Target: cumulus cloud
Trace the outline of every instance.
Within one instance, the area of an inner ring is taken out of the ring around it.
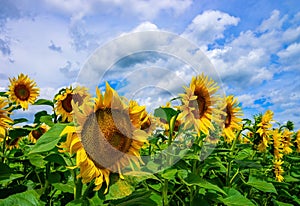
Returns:
[[[192,22],[183,33],[182,35],[187,38],[194,41],[195,42],[200,46],[207,46],[207,44],[211,43],[218,39],[223,38],[224,38],[224,34],[223,33],[228,26],[236,26],[240,20],[239,18],[230,15],[221,11],[209,10],[209,11],[202,12],[204,13],[198,15],[194,18]]]

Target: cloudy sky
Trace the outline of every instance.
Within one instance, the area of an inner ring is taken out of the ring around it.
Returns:
[[[0,0],[0,92],[8,87],[8,77],[13,77],[22,72],[27,74],[36,81],[41,90],[41,98],[52,98],[59,88],[84,80],[103,86],[103,80],[107,80],[122,94],[130,98],[134,98],[151,108],[162,104],[182,90],[182,85],[186,83],[198,72],[209,73],[219,84],[221,88],[227,95],[232,94],[238,97],[242,105],[246,117],[270,109],[275,112],[275,119],[280,122],[291,120],[300,128],[300,6],[298,0],[264,0],[258,1],[222,0],[204,0],[198,1],[184,0],[150,0],[146,1],[132,0],[123,1],[117,0],[92,0],[88,1],[78,0],[26,0],[22,1],[12,0]],[[28,116],[40,108],[31,107],[27,114]],[[157,31],[152,34],[146,33],[137,33],[145,31]],[[91,73],[90,65],[97,74]],[[197,57],[200,66],[196,66]],[[169,36],[176,40],[171,41]],[[156,36],[161,32],[162,36]]]

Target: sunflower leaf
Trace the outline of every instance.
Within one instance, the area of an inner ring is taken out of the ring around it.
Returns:
[[[12,120],[15,122],[13,123],[14,125],[17,124],[21,123],[26,122],[29,120],[25,118],[20,118]]]
[[[33,190],[29,190],[25,192],[12,195],[5,199],[0,200],[0,205],[16,205],[29,206],[40,205],[39,198],[39,196],[37,192]]]
[[[179,112],[171,108],[163,108],[161,107],[156,109],[155,108],[154,115],[155,116],[163,119],[169,123],[170,122],[172,117],[177,115],[178,113]]]
[[[39,99],[32,105],[48,105],[52,107],[54,107],[54,103],[52,101],[45,99]]]
[[[38,139],[36,143],[32,148],[32,149],[29,154],[35,153],[39,153],[48,151],[52,150],[56,146],[60,139],[61,139],[60,134],[67,125],[68,124],[55,124],[52,128],[45,133]]]

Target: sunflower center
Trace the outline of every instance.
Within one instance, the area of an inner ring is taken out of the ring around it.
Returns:
[[[195,100],[191,101],[189,106],[194,108],[198,108],[198,111],[197,109],[192,111],[193,115],[194,113],[195,118],[199,119],[203,117],[208,109],[209,104],[209,94],[204,93],[206,92],[195,91],[194,94],[198,98]]]
[[[41,128],[38,129],[33,131],[32,132],[32,136],[37,140],[46,132],[45,129]]]
[[[78,103],[79,106],[83,104],[83,100],[85,96],[81,96],[80,94],[76,93],[72,95],[72,96],[74,103]]]
[[[128,152],[131,147],[132,140],[130,137],[132,136],[133,128],[130,121],[129,115],[125,111],[116,109],[99,109],[94,113],[90,114],[87,118],[82,128],[81,136],[83,145],[88,155],[94,162],[98,167],[103,168],[110,168],[114,166],[117,162],[121,160],[124,154]]]
[[[230,126],[232,118],[231,110],[232,110],[230,106],[228,105],[227,104],[226,111],[227,115],[225,121],[225,128],[228,128]]]
[[[30,96],[30,90],[25,86],[27,85],[20,84],[16,86],[15,85],[14,91],[15,95],[19,98],[17,99],[24,100],[28,100]]]
[[[67,94],[67,97],[63,100],[62,101],[62,106],[66,112],[70,113],[72,110],[73,109],[71,104],[72,98],[72,94]]]

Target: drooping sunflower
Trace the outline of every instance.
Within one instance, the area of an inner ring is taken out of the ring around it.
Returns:
[[[282,136],[283,148],[283,153],[285,154],[289,154],[293,152],[292,148],[290,147],[294,145],[292,143],[291,141],[291,137],[292,139],[293,132],[292,132],[287,129],[286,128],[283,132]]]
[[[296,139],[295,142],[297,149],[296,150],[299,154],[300,152],[300,131],[299,129],[296,135]]]
[[[226,104],[225,109],[226,115],[224,125],[223,134],[227,143],[229,143],[231,142],[236,138],[235,131],[243,129],[242,128],[242,123],[241,125],[242,119],[239,117],[243,115],[242,112],[241,107],[240,109],[239,104],[237,98],[234,98],[234,96],[229,96],[227,97],[226,98]]]
[[[5,137],[7,129],[11,127],[10,124],[13,123],[13,120],[7,116],[10,114],[10,113],[7,108],[8,103],[6,98],[2,97],[0,97],[0,139],[3,139]]]
[[[36,142],[43,134],[47,132],[50,128],[49,126],[43,123],[42,125],[35,130],[31,131],[28,136],[28,138],[32,143],[36,143]]]
[[[182,105],[178,107],[182,112],[179,114],[178,119],[185,123],[184,124],[183,129],[187,129],[193,127],[194,127],[199,136],[202,131],[205,135],[209,134],[209,130],[213,130],[214,128],[212,121],[216,121],[220,122],[221,121],[219,117],[217,117],[220,112],[215,106],[220,99],[215,95],[218,89],[217,83],[202,74],[192,78],[189,87],[185,87],[185,93],[178,95],[182,97]]]
[[[6,140],[6,148],[10,150],[14,149],[14,148],[18,149],[19,147],[19,141],[23,138],[21,137],[17,137],[13,139],[12,140],[9,136]]]
[[[283,156],[283,147],[282,136],[281,131],[280,133],[278,129],[276,129],[271,132],[271,133],[273,141],[274,152],[274,156],[276,160],[278,160],[282,158]]]
[[[100,189],[104,180],[108,186],[109,179],[109,171],[118,172],[121,178],[123,178],[121,170],[129,164],[133,169],[135,164],[138,168],[142,161],[139,154],[139,150],[146,141],[148,136],[146,132],[142,130],[145,118],[145,110],[132,103],[128,104],[121,99],[115,90],[114,91],[107,82],[104,96],[97,87],[97,97],[93,106],[89,103],[83,104],[81,109],[74,108],[77,126],[77,135],[72,130],[72,135],[68,135],[66,143],[61,146],[72,152],[76,152],[76,166],[80,168],[80,176],[84,182],[89,182],[95,178],[96,190]],[[129,107],[134,105],[134,107]]]
[[[24,109],[22,110],[28,109],[28,104],[33,104],[39,95],[39,88],[35,87],[37,86],[35,82],[28,77],[28,76],[22,73],[18,76],[17,80],[15,77],[11,79],[9,79],[10,81],[9,91],[7,93],[9,96],[10,101],[15,102],[17,106],[20,105]]]
[[[65,121],[72,122],[73,120],[73,112],[72,101],[79,106],[81,106],[85,100],[86,101],[91,96],[89,93],[87,88],[79,86],[73,89],[72,88],[72,87],[64,89],[66,90],[61,94],[57,95],[55,99],[57,102],[56,101],[55,111],[57,115],[61,115],[62,121],[65,122]]]
[[[271,122],[273,121],[273,113],[271,110],[267,110],[263,116],[262,115],[261,122],[256,126],[259,126],[259,128],[257,131],[261,138],[259,143],[257,149],[262,152],[266,151],[267,146],[268,148],[269,141],[269,137],[272,126]]]
[[[284,179],[285,178],[281,175],[285,172],[284,171],[281,165],[285,162],[281,160],[276,160],[272,163],[274,163],[274,171],[276,179],[278,182],[282,182]]]

